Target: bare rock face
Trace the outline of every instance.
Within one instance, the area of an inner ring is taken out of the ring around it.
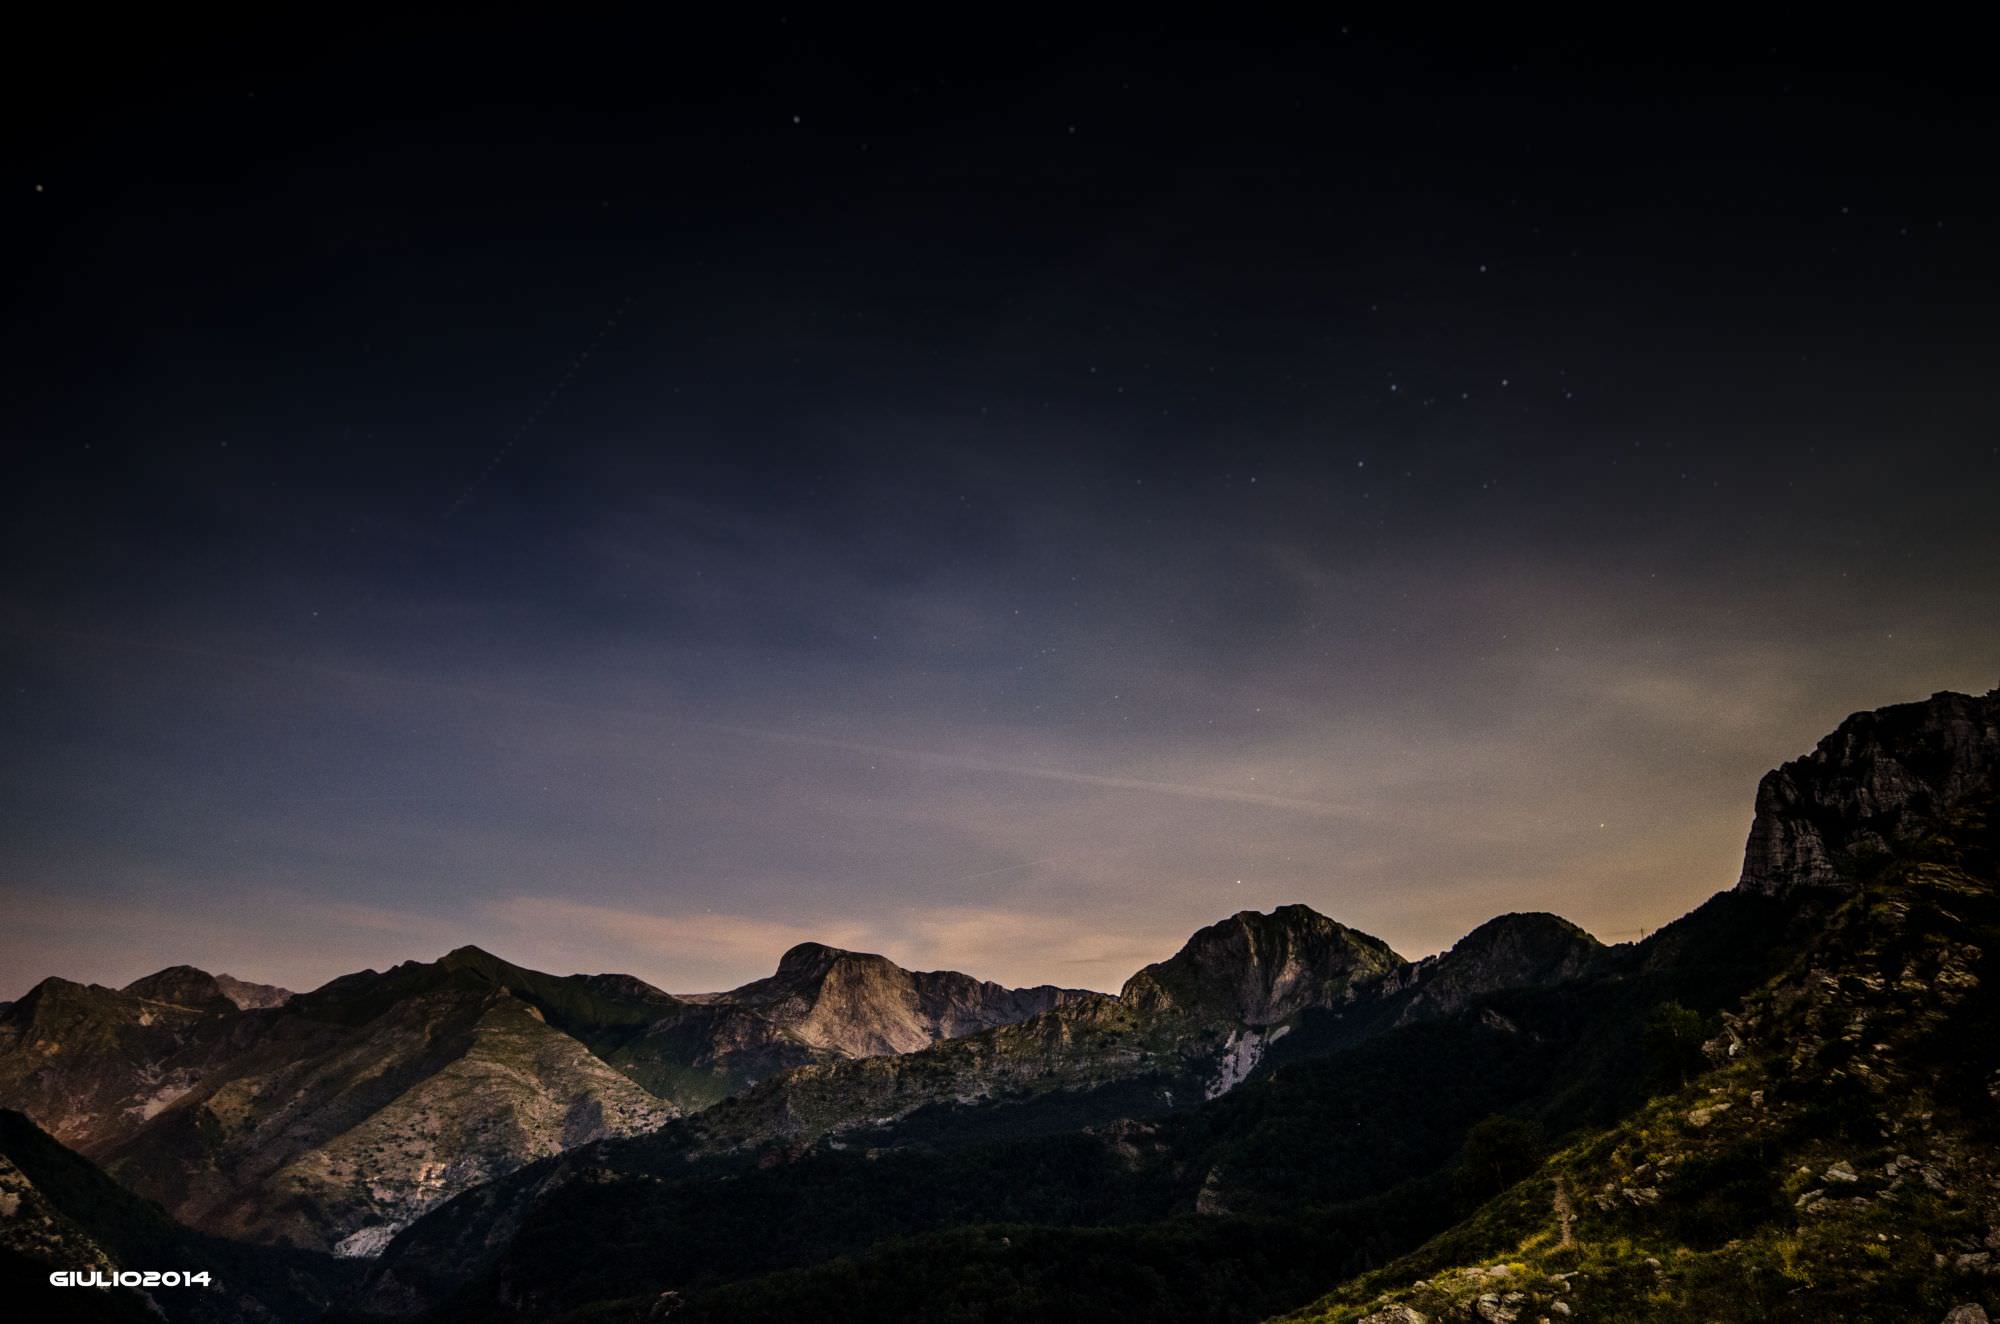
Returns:
[[[249,1010],[281,1006],[294,995],[291,991],[281,987],[241,980],[223,972],[214,976],[214,981],[224,995],[240,1009]]]
[[[1287,905],[1265,914],[1247,910],[1196,932],[1175,956],[1141,970],[1125,983],[1120,1000],[1139,1014],[1171,1012],[1254,1028],[1272,1026],[1308,1008],[1325,1008],[1346,1004],[1404,964],[1404,960],[1380,940],[1347,927],[1302,905]]]
[[[1383,1308],[1363,1317],[1357,1324],[1430,1324],[1429,1317],[1407,1305],[1395,1304]]]
[[[879,955],[848,951],[806,942],[785,953],[775,975],[715,997],[711,1005],[726,1004],[754,1011],[806,1044],[848,1058],[917,1051],[941,1040],[1015,1023],[1085,996],[1082,992],[1047,986],[1017,990],[952,971],[912,972]]]
[[[1993,795],[2000,784],[2000,689],[1979,697],[1943,691],[1927,700],[1851,715],[1809,755],[1781,766],[1761,779],[1738,890],[1770,895],[1798,886],[1840,886],[1850,877],[1856,861],[1921,836],[1961,804]]]

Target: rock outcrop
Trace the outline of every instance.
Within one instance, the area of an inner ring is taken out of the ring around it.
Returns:
[[[1979,697],[1943,691],[1926,700],[1851,715],[1810,754],[1782,765],[1761,779],[1738,889],[1772,895],[1797,886],[1839,886],[1851,883],[1858,865],[1932,832],[1958,807],[1993,795],[2000,784],[2000,689]]]
[[[1989,832],[1999,805],[1991,794],[1959,803],[1964,815],[1855,881],[1851,890],[1794,892],[1770,977],[1718,1014],[1719,1031],[1690,1075],[1661,1075],[1655,1095],[1600,1131],[1581,1135],[1529,1168],[1458,1228],[1289,1318],[1312,1324],[1364,1324],[1400,1307],[1437,1321],[1528,1319],[1918,1319],[1952,1299],[1991,1294],[1991,1247],[2000,1247],[2000,1187],[1991,1118],[2000,1083],[1993,952],[2000,949],[2000,889]],[[1717,970],[1712,958],[1738,948],[1726,937],[1706,961],[1680,946],[1683,976]],[[1766,898],[1725,896],[1725,913],[1770,908]]]

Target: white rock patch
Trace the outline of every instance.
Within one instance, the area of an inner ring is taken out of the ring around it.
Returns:
[[[150,1120],[189,1091],[190,1085],[167,1085],[159,1088],[154,1093],[126,1110],[130,1113],[135,1114],[142,1120]]]
[[[339,1241],[333,1248],[334,1255],[347,1258],[370,1258],[379,1256],[394,1237],[406,1225],[402,1223],[390,1223],[360,1229]]]
[[[1214,1099],[1228,1092],[1247,1079],[1262,1057],[1266,1041],[1256,1030],[1232,1032],[1226,1045],[1217,1076],[1207,1087],[1204,1094],[1205,1099]]]

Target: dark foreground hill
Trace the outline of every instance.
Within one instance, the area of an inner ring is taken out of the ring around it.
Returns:
[[[9,1318],[25,1320],[187,1321],[191,1324],[225,1324],[318,1318],[350,1293],[362,1274],[358,1264],[311,1252],[250,1246],[196,1233],[168,1218],[158,1206],[129,1193],[87,1160],[60,1145],[20,1113],[0,1109],[0,1301],[6,1301]],[[122,1269],[207,1274],[208,1283],[139,1289],[51,1286],[49,1275],[57,1271],[112,1274]]]

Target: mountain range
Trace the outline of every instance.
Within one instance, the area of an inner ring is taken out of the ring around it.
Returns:
[[[116,990],[49,977],[0,1013],[0,1099],[190,1225],[215,1234],[365,1256],[428,1206],[536,1158],[608,1136],[638,1134],[792,1067],[901,1052],[1102,996],[1056,988],[1008,989],[952,972],[909,972],[882,957],[805,943],[784,954],[774,975],[726,993],[676,997],[628,975],[550,976],[465,946],[434,961],[344,976],[308,993],[290,994],[177,965]]]
[[[172,1318],[515,1319],[1269,1319],[1414,1324],[1437,1320],[1927,1318],[2000,1305],[2000,1044],[1993,990],[2000,989],[2000,690],[1856,713],[1810,753],[1763,778],[1738,884],[1640,943],[1608,947],[1554,914],[1505,914],[1420,962],[1302,905],[1229,915],[1107,993],[1010,988],[810,943],[783,954],[774,975],[725,993],[674,996],[626,975],[547,976],[470,948],[292,994],[176,966],[117,990],[48,979],[0,1012],[0,1105],[9,1108],[0,1185],[2,1251],[21,1264],[130,1264],[131,1225],[237,1256],[236,1297],[155,1295]]]

